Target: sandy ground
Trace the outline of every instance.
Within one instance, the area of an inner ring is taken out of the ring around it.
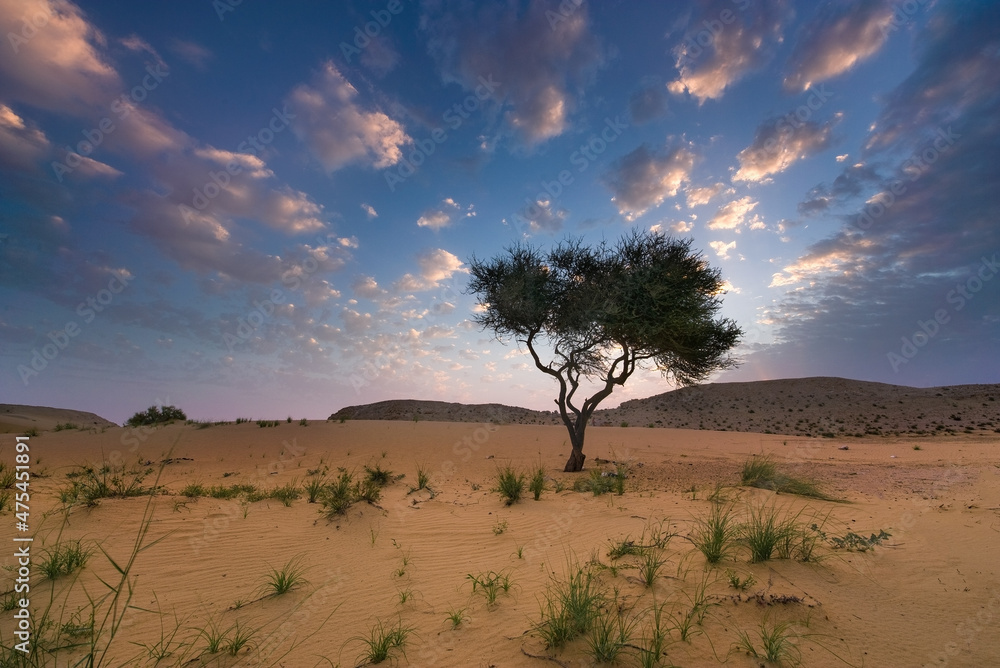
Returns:
[[[102,500],[97,508],[62,508],[57,496],[77,466],[103,462],[149,462],[167,493],[154,497],[149,531],[131,573],[135,593],[106,665],[200,665],[353,666],[361,663],[362,637],[378,620],[413,627],[398,666],[592,666],[583,638],[551,651],[533,632],[546,588],[566,575],[570,563],[598,560],[610,568],[591,567],[610,596],[617,589],[617,605],[637,620],[631,645],[640,646],[655,604],[664,604],[664,617],[682,618],[704,587],[706,608],[686,642],[672,630],[664,666],[772,666],[735,648],[742,630],[760,647],[759,626],[787,622],[803,666],[996,666],[1000,652],[1000,438],[962,435],[947,439],[814,439],[788,436],[665,429],[597,427],[587,431],[588,468],[611,468],[597,459],[627,462],[631,472],[624,495],[573,492],[571,483],[582,475],[561,473],[569,449],[562,427],[419,422],[347,421],[259,428],[255,423],[198,429],[182,424],[140,432],[123,430],[47,432],[31,439],[31,522],[36,557],[59,540],[79,539],[124,564],[135,543],[148,497]],[[850,502],[836,503],[734,487],[721,489],[742,518],[749,506],[770,503],[833,536],[887,531],[892,538],[867,553],[818,546],[816,562],[776,559],[751,565],[745,549],[713,568],[688,540],[697,519],[708,514],[715,485],[735,485],[747,457],[771,453],[783,470],[818,481],[826,492]],[[287,507],[272,499],[253,503],[181,496],[184,485],[251,482],[265,488],[307,480],[311,469],[354,470],[376,463],[406,477],[386,487],[378,507],[361,502],[331,522],[303,497]],[[80,625],[87,594],[98,597],[115,573],[107,557],[97,550],[77,578],[43,579],[35,565],[31,604],[36,613],[54,595],[60,624]],[[639,582],[636,556],[613,561],[607,554],[612,541],[639,538],[657,524],[677,534],[662,552],[666,561],[651,590]],[[508,463],[523,470],[541,463],[550,478],[540,501],[529,498],[507,508],[492,490],[496,467]],[[237,624],[255,634],[238,657],[206,654],[198,630]],[[308,583],[282,595],[259,599],[267,571],[295,558],[306,566]],[[492,571],[508,574],[514,585],[490,607],[466,577]],[[170,656],[156,664],[137,643],[153,646],[175,628]],[[429,474],[435,494],[409,491],[420,465]],[[757,581],[742,594],[728,584],[727,569]],[[13,587],[13,556],[5,549],[3,591]],[[3,645],[12,642],[13,612],[0,616]],[[0,535],[12,536],[15,519],[8,507],[0,518]],[[13,463],[13,436],[2,437],[0,459]],[[462,609],[465,621],[453,629],[447,614]],[[635,650],[627,648],[620,665],[638,665]]]

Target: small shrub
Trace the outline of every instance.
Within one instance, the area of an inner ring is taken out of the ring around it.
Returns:
[[[173,406],[162,406],[164,407],[151,406],[145,411],[141,411],[134,414],[125,424],[125,426],[132,427],[148,426],[157,424],[166,423],[176,420],[186,420],[187,417],[184,411]]]
[[[405,658],[405,645],[409,636],[413,631],[413,627],[404,627],[399,618],[394,625],[389,625],[378,619],[369,631],[368,636],[357,636],[350,639],[359,641],[366,647],[358,658],[358,663],[367,664],[378,664],[393,657],[394,650],[399,650]]]
[[[320,500],[328,516],[345,514],[355,499],[353,479],[353,474],[343,471],[334,482],[326,486]]]
[[[308,583],[304,576],[306,569],[301,563],[301,557],[293,557],[281,569],[271,568],[265,579],[262,588],[266,596],[275,596],[282,595],[300,586]]]
[[[307,503],[316,503],[323,491],[324,487],[324,479],[314,477],[307,482],[304,486],[304,490],[307,495]]]
[[[792,494],[831,501],[838,500],[823,493],[815,483],[790,476],[779,472],[776,465],[769,455],[750,458],[744,463],[741,474],[741,484],[782,493]]]
[[[508,522],[503,519],[499,519],[492,529],[494,535],[501,535],[505,532],[508,527]]]
[[[499,493],[505,505],[509,506],[519,501],[523,493],[526,481],[524,474],[518,474],[509,464],[502,469],[498,469],[496,475],[496,481],[497,485],[494,489],[495,492]]]
[[[190,483],[181,490],[180,495],[192,498],[200,497],[206,495],[206,491],[203,485],[196,483]]]
[[[469,574],[466,576],[472,583],[473,594],[477,593],[477,591],[483,595],[488,606],[494,605],[500,592],[507,593],[513,584],[510,575],[503,572],[490,571],[484,573],[482,572],[477,575]]]
[[[544,467],[540,466],[534,470],[529,486],[529,490],[533,493],[533,497],[535,501],[539,500],[542,492],[545,487],[545,471]]]
[[[465,619],[465,608],[449,610],[447,617],[448,621],[450,621],[453,629],[454,629],[461,625]]]
[[[547,590],[544,597],[545,601],[542,606],[540,622],[535,626],[535,631],[544,641],[549,648],[560,648],[569,641],[590,631],[605,600],[590,571],[578,566],[571,566],[568,578],[563,582],[555,581]]]
[[[727,569],[725,573],[731,587],[740,591],[744,591],[751,587],[756,583],[756,579],[752,573],[748,574],[745,578],[741,578],[735,570]]]
[[[93,551],[84,549],[79,541],[70,541],[62,543],[58,543],[53,549],[43,551],[43,557],[38,568],[47,579],[54,580],[62,576],[69,575],[85,566]]]
[[[738,632],[739,640],[736,647],[755,659],[766,661],[778,665],[798,665],[801,660],[801,653],[798,647],[794,644],[791,623],[785,622],[769,626],[766,619],[761,621],[757,634],[760,641],[760,647],[758,647],[748,632],[742,631]]]
[[[711,511],[707,517],[698,521],[693,541],[698,550],[702,552],[709,564],[715,564],[730,556],[739,535],[739,527],[733,516],[733,505],[713,504]]]
[[[790,535],[794,535],[797,531],[795,517],[780,519],[778,511],[773,505],[762,504],[750,508],[748,521],[743,528],[743,538],[751,553],[751,562],[755,563],[769,560],[779,546],[787,542]]]
[[[290,507],[293,501],[301,497],[301,490],[298,485],[297,481],[293,480],[285,485],[276,488],[269,493],[269,497],[281,501],[285,507]]]

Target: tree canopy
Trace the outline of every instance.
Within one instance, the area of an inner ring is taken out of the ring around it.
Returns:
[[[595,247],[586,247],[580,239],[566,239],[547,252],[521,241],[491,260],[471,259],[469,291],[477,296],[480,309],[473,318],[482,328],[492,330],[498,339],[513,339],[526,346],[537,368],[559,383],[558,407],[563,421],[569,431],[573,450],[564,470],[581,471],[586,456],[582,452],[586,426],[595,408],[643,364],[657,369],[680,386],[698,383],[716,370],[736,365],[728,354],[743,334],[731,319],[716,318],[724,288],[720,270],[711,268],[701,254],[691,250],[691,240],[679,240],[656,233],[632,230],[613,246],[603,242]],[[578,405],[577,391],[583,378],[595,379],[600,389]],[[550,350],[552,359],[541,359]]]

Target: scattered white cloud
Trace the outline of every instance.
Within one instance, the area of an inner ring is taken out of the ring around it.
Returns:
[[[643,144],[614,163],[603,177],[603,181],[613,194],[612,200],[626,220],[633,221],[650,209],[659,206],[666,198],[675,196],[682,185],[689,180],[697,157],[690,145],[680,144],[662,151],[655,151]]]
[[[749,196],[744,197],[730,202],[720,208],[716,214],[708,223],[708,229],[715,230],[723,229],[730,230],[737,230],[744,222],[747,216],[759,203]]]
[[[726,259],[729,257],[729,251],[734,249],[736,246],[736,242],[734,241],[727,243],[720,241],[710,241],[709,245],[715,252],[717,256]]]
[[[365,110],[358,103],[359,92],[341,73],[331,61],[327,61],[309,84],[301,84],[294,88],[287,101],[293,116],[292,125],[295,133],[307,146],[328,172],[333,172],[351,163],[358,163],[379,168],[390,167],[402,159],[402,147],[413,142],[402,125],[379,110]]]

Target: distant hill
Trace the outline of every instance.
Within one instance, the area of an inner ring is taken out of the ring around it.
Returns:
[[[59,426],[84,429],[114,427],[116,424],[93,413],[59,408],[9,404],[0,404],[0,433],[22,433],[31,429],[35,429],[40,432],[54,429]]]
[[[733,383],[716,383],[678,389],[648,398],[623,402],[618,408],[595,411],[592,424],[604,426],[661,427],[836,437],[875,435],[919,435],[969,433],[1000,433],[1000,384],[918,388],[829,377],[814,377]],[[534,424],[562,424],[556,413],[492,404],[471,405],[421,400],[394,400],[344,408],[333,414],[329,419],[416,420]]]
[[[342,408],[328,418],[330,420],[351,419],[366,420],[417,420],[448,422],[464,422],[538,424],[562,424],[555,414],[518,407],[513,407],[495,403],[470,405],[437,401],[409,400],[388,400],[370,404]]]

